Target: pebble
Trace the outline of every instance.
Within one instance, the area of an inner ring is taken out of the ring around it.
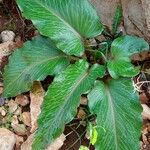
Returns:
[[[78,118],[84,120],[86,118],[86,114],[84,110],[81,108],[80,108],[77,115]]]
[[[15,114],[12,118],[11,124],[18,124],[19,123],[18,119],[16,115]]]
[[[88,103],[87,98],[85,97],[81,97],[80,102],[81,105],[87,105]]]
[[[20,148],[22,143],[24,142],[24,138],[21,136],[15,135],[16,137],[16,145],[15,146],[16,150],[20,150],[22,148]]]
[[[27,130],[26,129],[25,125],[23,124],[11,124],[12,127],[17,135],[23,135],[21,136],[26,135]]]
[[[16,108],[18,109],[12,114],[19,116],[22,112],[22,108],[20,107]]]
[[[3,43],[6,42],[14,41],[15,35],[15,33],[14,32],[9,30],[4,30],[6,31],[2,31],[0,35]]]
[[[8,103],[9,108],[9,112],[12,113],[16,111],[18,107],[18,105],[14,100],[10,100]]]
[[[44,150],[59,150],[63,144],[66,138],[64,134],[63,134],[59,137]],[[32,150],[32,145],[34,138],[34,134],[31,134],[28,138],[21,146],[21,150]]]
[[[22,115],[22,119],[23,123],[27,126],[31,126],[31,116],[29,112],[23,112]]]
[[[29,98],[25,95],[18,95],[15,99],[15,101],[18,105],[25,106],[29,104]]]
[[[6,116],[7,113],[4,107],[0,107],[0,112],[3,117]]]
[[[0,128],[0,149],[3,150],[13,150],[14,146],[16,142],[16,138],[14,134],[12,132],[5,128]]]

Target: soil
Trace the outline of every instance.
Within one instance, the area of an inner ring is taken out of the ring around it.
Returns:
[[[37,32],[35,28],[32,24],[30,20],[27,20],[22,17],[20,12],[16,4],[15,0],[3,0],[3,2],[0,2],[0,32],[4,31],[5,30],[10,30],[14,32],[16,36],[15,40],[19,39],[24,42],[31,39],[32,37],[36,35],[36,31]],[[66,125],[65,131],[65,135],[68,135],[64,144],[60,150],[78,150],[81,144],[84,145],[89,146],[89,142],[85,137],[85,126],[81,125],[78,127],[80,120],[75,120],[68,125]],[[147,60],[145,60],[141,62],[135,62],[142,66],[142,70],[140,75],[138,75],[135,79],[135,83],[138,81],[150,81],[150,74],[145,72],[146,69],[150,69],[150,61],[146,59]],[[141,103],[143,103],[149,106],[150,106],[150,85],[148,84],[143,84],[142,87],[142,92],[139,92],[139,94],[144,93],[145,95],[146,96],[142,99],[141,97]],[[43,86],[46,90],[48,83],[49,83],[54,79],[51,77],[47,77],[42,83]],[[148,120],[144,120],[143,125],[143,130],[149,126],[150,126],[150,121]],[[150,149],[150,141],[146,144],[142,142],[143,147],[146,147],[142,150],[146,150]],[[3,64],[1,68],[1,71],[7,62],[7,58],[6,56],[3,60]],[[146,134],[147,140],[150,136],[150,132],[147,132]],[[26,107],[24,111],[26,111],[30,109]],[[90,147],[91,150],[94,150],[94,147]],[[141,141],[143,141],[142,137],[141,136]],[[0,99],[1,102],[3,100],[1,99]],[[71,124],[76,124],[74,125]],[[26,136],[25,139],[27,138]]]

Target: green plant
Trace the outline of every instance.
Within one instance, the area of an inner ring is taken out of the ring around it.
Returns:
[[[139,139],[141,127],[141,112],[142,110],[138,99],[138,95],[133,89],[131,77],[136,76],[139,72],[139,67],[135,67],[131,62],[130,57],[134,54],[149,49],[148,43],[142,39],[134,36],[124,35],[116,31],[121,21],[121,10],[119,6],[117,7],[112,26],[112,33],[108,32],[99,19],[93,7],[88,0],[31,0],[16,0],[22,12],[23,16],[31,20],[42,36],[38,36],[25,43],[23,47],[17,50],[10,56],[8,65],[5,67],[4,76],[4,98],[12,97],[23,92],[29,91],[34,80],[43,80],[46,76],[50,75],[54,76],[54,81],[49,87],[44,99],[41,109],[41,113],[38,120],[38,128],[33,145],[33,150],[41,150],[56,139],[63,131],[66,124],[72,120],[76,114],[76,110],[80,103],[80,98],[82,94],[86,94],[88,98],[88,104],[90,112],[96,115],[96,126],[93,127],[96,137],[92,143],[95,144],[95,148],[98,150],[139,150]],[[93,38],[101,34],[105,35],[105,40],[93,47],[84,40],[86,39]]]

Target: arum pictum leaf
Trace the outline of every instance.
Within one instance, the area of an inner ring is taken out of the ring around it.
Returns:
[[[110,74],[113,78],[118,78],[119,76],[128,77],[132,77],[138,74],[139,73],[139,69],[136,68],[135,70],[134,66],[131,63],[130,57],[134,54],[138,53],[145,50],[149,50],[149,45],[144,39],[133,36],[131,36],[125,35],[127,36],[122,36],[116,39],[112,42],[111,49],[111,53],[112,57],[108,62],[107,64],[108,70]]]
[[[10,56],[8,65],[5,67],[4,76],[4,89],[3,96],[6,97],[12,97],[23,92],[30,90],[30,89],[34,80],[42,80],[48,75],[55,75],[59,73],[64,68],[69,65],[69,61],[64,53],[55,47],[53,43],[47,38],[40,36],[38,36],[32,40],[25,43],[23,47],[17,50]]]
[[[139,150],[140,148],[139,141],[142,121],[141,116],[142,109],[138,98],[137,93],[135,93],[132,84],[131,79],[124,78],[120,78],[117,80],[113,80],[115,79],[110,80],[107,84],[101,81],[96,81],[95,85],[91,92],[89,93],[88,97],[88,101],[91,112],[97,115],[97,127],[96,129],[98,133],[98,136],[96,144],[95,143],[96,150],[101,150],[99,149],[106,150]],[[95,93],[97,93],[98,98],[95,97]]]
[[[97,14],[95,10],[88,0],[45,0],[47,1],[39,0],[17,0],[19,6],[24,16],[28,19],[32,20],[33,24],[35,25],[42,35],[50,37],[55,43],[57,47],[63,51],[64,52],[71,55],[81,56],[83,54],[84,48],[83,38],[87,38],[94,37],[102,33],[103,27]]]
[[[64,129],[65,124],[69,122],[73,119],[76,114],[77,108],[79,106],[80,100],[80,96],[87,91],[90,90],[93,85],[95,80],[97,77],[101,77],[104,75],[105,69],[104,67],[97,64],[93,65],[90,69],[89,71],[89,67],[88,63],[84,60],[79,60],[81,61],[74,63],[76,64],[72,64],[58,76],[54,79],[54,81],[50,86],[44,99],[40,116],[38,122],[39,128],[37,132],[33,146],[33,150],[40,150],[45,148],[49,143],[53,142],[53,140],[60,136]]]

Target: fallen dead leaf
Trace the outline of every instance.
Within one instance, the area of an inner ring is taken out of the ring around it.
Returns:
[[[31,100],[30,105],[31,121],[31,128],[30,132],[33,133],[37,128],[37,119],[40,113],[41,112],[40,107],[43,101],[43,98],[45,94],[45,92],[40,82],[39,81],[35,81],[37,82],[34,82],[33,87],[30,93],[30,98]]]

